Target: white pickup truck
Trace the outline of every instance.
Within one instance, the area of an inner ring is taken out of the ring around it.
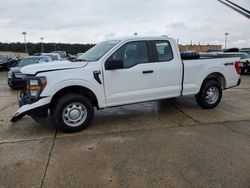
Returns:
[[[21,71],[25,76],[27,83],[26,89],[20,93],[19,102],[20,107],[11,120],[16,121],[26,114],[36,119],[50,115],[54,125],[61,130],[65,132],[73,132],[81,130],[87,127],[92,121],[94,114],[94,106],[98,109],[148,101],[177,97],[188,95],[195,95],[198,104],[203,108],[215,108],[219,103],[222,96],[222,90],[240,85],[240,70],[241,70],[239,58],[219,58],[217,59],[209,58],[190,60],[182,60],[178,47],[174,39],[162,36],[160,37],[137,37],[116,39],[103,42],[95,46],[80,57],[79,62],[70,62],[50,63],[33,65],[22,68]]]

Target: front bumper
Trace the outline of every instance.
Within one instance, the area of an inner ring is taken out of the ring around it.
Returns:
[[[47,97],[41,98],[37,101],[33,103],[27,103],[27,102],[22,94],[23,93],[21,93],[18,99],[20,108],[16,111],[14,115],[12,116],[11,121],[14,122],[18,120],[25,115],[26,115],[45,118],[46,117],[48,116],[49,102],[50,104],[51,97]]]

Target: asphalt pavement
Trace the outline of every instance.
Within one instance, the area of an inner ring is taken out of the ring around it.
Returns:
[[[51,123],[38,124],[30,118],[26,116],[14,124],[10,123],[10,118],[18,108],[17,101],[18,91],[10,90],[7,84],[7,72],[0,72],[0,187],[151,187],[215,187],[250,188],[250,75],[242,76],[242,83],[239,87],[230,89],[225,91],[220,105],[216,109],[204,110],[199,107],[192,96],[124,106],[96,111],[96,115],[92,124],[89,128],[83,131],[71,134],[56,132]]]

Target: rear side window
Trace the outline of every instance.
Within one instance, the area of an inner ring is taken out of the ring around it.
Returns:
[[[170,42],[168,41],[155,41],[156,51],[157,51],[158,61],[161,62],[171,61],[173,58],[173,54]]]

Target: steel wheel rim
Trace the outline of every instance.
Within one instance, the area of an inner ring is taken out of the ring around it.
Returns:
[[[71,127],[75,127],[79,126],[86,120],[87,116],[87,110],[85,106],[81,103],[77,102],[74,102],[69,104],[63,109],[62,116],[63,122],[67,125]]]
[[[219,91],[217,87],[210,87],[207,91],[206,95],[206,99],[209,105],[210,104],[215,104],[219,98]]]

